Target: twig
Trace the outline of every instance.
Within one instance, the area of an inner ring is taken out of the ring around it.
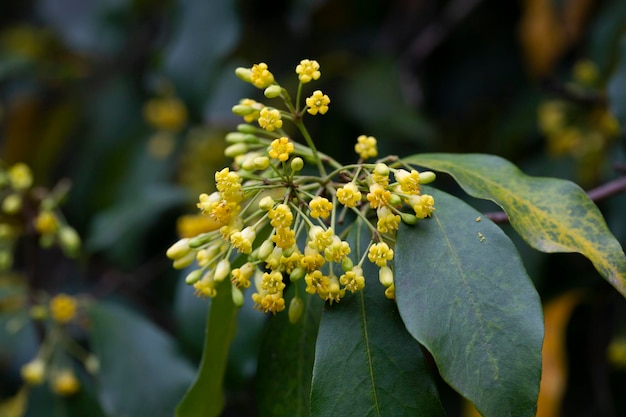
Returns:
[[[626,190],[626,175],[606,183],[591,190],[587,193],[590,199],[595,202],[599,201]],[[510,221],[506,213],[502,211],[490,212],[483,214],[495,223],[506,223]]]

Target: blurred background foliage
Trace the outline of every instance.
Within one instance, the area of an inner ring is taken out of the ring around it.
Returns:
[[[164,256],[166,248],[188,229],[197,230],[203,220],[193,216],[198,193],[213,191],[213,172],[229,162],[222,157],[224,135],[241,121],[229,111],[243,97],[258,98],[259,91],[235,78],[233,68],[265,61],[282,85],[296,87],[295,66],[303,58],[317,59],[323,72],[317,86],[331,97],[331,111],[308,123],[318,147],[342,161],[351,161],[355,138],[362,133],[378,137],[381,154],[409,155],[420,152],[483,152],[507,157],[529,174],[567,178],[590,190],[625,175],[626,77],[626,2],[619,0],[395,0],[391,1],[273,0],[25,0],[0,3],[0,156],[3,173],[21,161],[31,167],[34,179],[33,200],[43,204],[46,195],[71,182],[58,217],[77,230],[84,243],[79,255],[42,243],[41,231],[32,225],[43,209],[41,205],[28,205],[16,215],[4,212],[1,223],[14,225],[17,236],[0,236],[0,250],[12,255],[13,265],[0,274],[0,416],[170,416],[194,376],[201,353],[208,302],[196,299]],[[589,262],[576,255],[544,255],[516,241],[546,306],[546,336],[539,416],[626,416],[626,318],[626,302],[596,274]],[[266,318],[246,304],[241,311],[227,369],[226,416],[257,416],[255,374]],[[54,383],[23,385],[23,367],[45,349],[52,349],[48,365],[69,367],[79,382],[79,389],[59,392]],[[626,240],[626,194],[616,194],[597,202],[623,247]],[[77,310],[71,323],[59,323],[52,302],[59,293],[73,294]],[[473,416],[473,411],[442,384],[442,399],[450,416]],[[450,180],[441,176],[437,186],[456,192]],[[494,206],[473,202],[481,210],[495,210]],[[13,192],[4,187],[2,198]]]

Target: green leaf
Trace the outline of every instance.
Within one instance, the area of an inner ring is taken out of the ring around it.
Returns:
[[[229,281],[224,281],[218,288],[216,297],[212,299],[207,323],[203,354],[197,375],[195,380],[176,410],[176,417],[208,417],[220,415],[224,406],[223,382],[230,344],[234,336],[236,328],[236,318],[238,310],[231,300],[231,285]]]
[[[384,288],[378,283],[377,268],[367,261],[363,266],[367,285],[362,292],[347,296],[339,303],[326,307],[322,315],[316,346],[311,395],[311,413],[313,417],[332,416],[444,416],[433,379],[419,345],[407,332],[398,314],[396,304],[384,297]]]
[[[315,345],[322,309],[322,300],[317,297],[307,296],[303,297],[304,309],[300,321],[294,325],[290,323],[286,312],[275,316],[270,319],[264,333],[257,372],[257,389],[258,409],[260,417],[302,417],[310,415],[310,392],[315,350]],[[288,294],[288,300],[292,297],[294,292],[292,287]]]
[[[93,327],[91,334],[91,348],[100,361],[100,370],[97,376],[99,398],[103,409],[107,415],[134,417],[170,417],[193,377],[194,372],[192,366],[178,353],[173,339],[151,323],[124,307],[107,303],[98,302],[90,305],[88,311]]]
[[[602,215],[597,207],[580,187],[569,181],[552,178],[543,178],[527,176],[511,163],[497,156],[480,154],[422,154],[405,158],[405,162],[422,166],[452,175],[465,191],[472,196],[495,201],[506,212],[513,227],[528,244],[542,252],[577,252],[588,258],[603,277],[609,281],[622,295],[626,296],[626,257],[619,243],[611,233]]]
[[[408,331],[432,354],[443,378],[456,390],[471,401],[485,417],[518,416],[535,416],[541,371],[541,355],[543,332],[542,310],[538,295],[525,271],[514,245],[501,229],[489,220],[476,221],[479,213],[461,200],[433,189],[436,209],[431,219],[423,220],[413,227],[402,225],[398,232],[394,260],[396,293],[398,308]]]
[[[619,45],[618,64],[607,86],[607,95],[612,114],[617,118],[622,129],[626,128],[626,36],[623,36]]]

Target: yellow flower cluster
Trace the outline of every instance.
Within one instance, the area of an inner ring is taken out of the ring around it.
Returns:
[[[332,303],[340,302],[346,294],[361,291],[366,283],[362,265],[368,261],[379,268],[379,279],[388,298],[394,298],[393,265],[395,234],[401,220],[411,224],[430,215],[434,209],[434,201],[431,196],[421,193],[421,185],[435,180],[432,172],[420,173],[401,163],[390,164],[386,159],[371,164],[363,161],[377,156],[376,139],[363,135],[358,138],[355,150],[359,158],[358,164],[343,165],[318,151],[303,123],[303,116],[327,113],[330,99],[318,89],[302,103],[293,103],[263,62],[250,68],[238,68],[235,73],[243,80],[265,90],[265,97],[284,99],[284,108],[269,107],[250,99],[244,99],[233,107],[233,112],[244,118],[245,123],[226,136],[226,155],[234,158],[234,165],[215,173],[216,193],[199,195],[198,209],[215,224],[215,229],[182,238],[166,251],[176,268],[185,268],[195,262],[199,267],[187,275],[186,282],[194,287],[198,296],[214,297],[223,285],[230,284],[234,303],[241,306],[244,291],[252,286],[252,299],[257,310],[274,314],[289,308],[289,318],[294,323],[303,311],[302,291]],[[347,240],[348,224],[366,224],[371,234],[371,243],[358,254]],[[302,60],[295,70],[299,80],[298,99],[303,85],[320,78],[319,64],[312,60]],[[283,121],[293,122],[302,134],[303,144],[283,130]],[[295,296],[287,304],[284,290],[290,285],[295,286]],[[315,165],[301,176],[306,161]],[[359,222],[344,222],[348,215]],[[319,171],[315,176],[310,173],[315,167]]]

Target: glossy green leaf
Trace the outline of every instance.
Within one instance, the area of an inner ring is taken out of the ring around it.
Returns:
[[[322,308],[322,300],[317,297],[307,296],[303,297],[304,307],[302,316],[299,322],[295,324],[290,323],[286,312],[282,314],[278,314],[270,319],[265,330],[260,352],[256,383],[257,387],[258,411],[260,417],[302,417],[310,415],[310,392],[315,350],[315,345]],[[294,293],[293,288],[288,292],[287,299],[291,299]]]
[[[316,346],[311,395],[311,415],[315,417],[332,416],[422,416],[432,417],[444,415],[433,379],[419,345],[407,332],[399,316],[396,304],[384,296],[384,289],[378,282],[378,268],[367,262],[363,266],[367,283],[363,292],[346,296],[340,303],[325,307],[321,321]]]
[[[587,257],[603,277],[609,281],[622,295],[626,296],[626,257],[619,243],[611,233],[602,215],[597,207],[580,187],[569,181],[552,178],[543,178],[527,176],[511,163],[497,156],[480,154],[422,154],[405,158],[405,162],[448,173],[456,180],[467,193],[475,197],[492,200],[502,207],[507,214],[511,224],[524,240],[533,247],[544,252],[577,252]]]
[[[500,228],[488,220],[475,221],[479,213],[464,202],[443,192],[432,190],[436,207],[432,218],[421,221],[415,226],[402,226],[398,232],[394,262],[396,293],[398,308],[408,331],[431,352],[443,378],[460,393],[471,401],[485,417],[518,416],[535,416],[541,371],[541,353],[543,333],[542,311],[539,297],[524,268],[513,244]]]
[[[196,378],[176,410],[176,417],[210,417],[220,415],[224,406],[223,380],[226,369],[228,355],[230,344],[235,334],[237,310],[231,299],[231,286],[228,280],[219,285],[216,297],[212,299],[207,322],[203,354]]]
[[[112,304],[98,302],[91,305],[88,312],[92,323],[91,348],[100,361],[100,370],[97,376],[97,390],[101,406],[107,415],[134,417],[171,417],[177,404],[192,380],[194,374],[193,367],[177,352],[175,343],[171,337],[145,319],[124,307]]]

